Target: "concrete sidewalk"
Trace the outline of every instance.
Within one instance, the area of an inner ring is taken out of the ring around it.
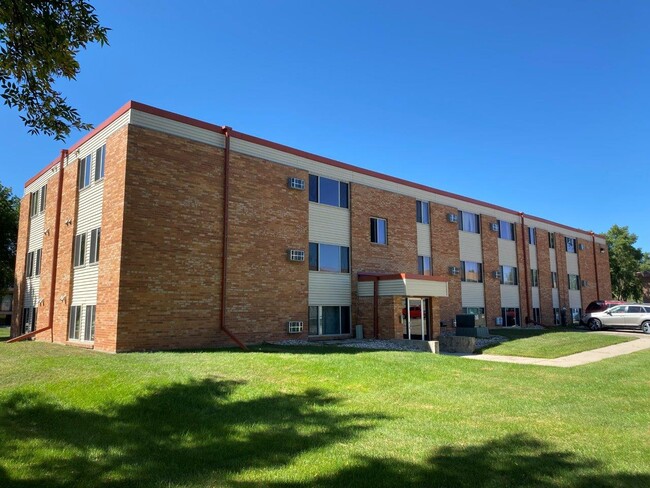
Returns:
[[[650,338],[640,337],[635,340],[628,342],[605,347],[558,358],[552,359],[547,359],[513,356],[507,356],[483,354],[479,355],[455,353],[442,353],[465,358],[486,361],[547,366],[567,368],[597,362],[609,358],[620,356],[647,349],[650,349]]]

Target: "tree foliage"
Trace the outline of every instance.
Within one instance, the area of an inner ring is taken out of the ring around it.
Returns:
[[[57,140],[63,140],[73,128],[80,130],[89,130],[91,125],[83,122],[77,110],[69,105],[65,97],[53,87],[57,78],[75,79],[80,69],[76,57],[79,51],[89,43],[97,42],[101,45],[107,44],[107,28],[101,26],[92,6],[83,0],[0,0],[0,84],[5,105],[22,113],[21,118],[31,134],[41,133],[52,136]]]
[[[617,225],[613,225],[606,234],[609,254],[612,284],[612,291],[614,298],[621,300],[639,301],[642,296],[642,286],[640,278],[638,274],[645,256],[641,249],[634,246],[637,241],[637,236],[629,231],[628,226],[620,227]]]
[[[18,228],[20,199],[12,194],[12,188],[4,187],[0,182],[0,293],[13,285]]]

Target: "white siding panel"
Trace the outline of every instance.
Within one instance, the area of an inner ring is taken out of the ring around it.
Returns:
[[[483,262],[481,245],[481,236],[482,235],[468,232],[459,232],[460,256],[460,260],[465,261],[470,261],[482,263]]]
[[[537,260],[537,254],[536,245],[529,245],[529,260],[530,268],[533,269],[538,269]]]
[[[567,274],[572,274],[579,275],[578,257],[577,253],[566,253],[567,270]]]
[[[49,179],[56,173],[58,172],[58,166],[53,168],[52,168],[46,172],[33,182],[29,186],[25,187],[24,196],[29,195],[29,193],[40,190],[41,187],[48,183]]]
[[[532,299],[532,307],[535,308],[540,308],[540,295],[539,288],[537,287],[532,287],[532,291],[531,295]]]
[[[579,237],[579,238],[591,241],[593,236],[588,232],[582,232],[572,229],[568,229],[559,225],[555,225],[552,223],[540,221],[526,216],[524,221],[526,225],[542,229],[548,232],[552,232],[559,233],[566,236]],[[598,244],[606,244],[606,240],[596,235],[595,239]]]
[[[26,278],[26,285],[24,303],[24,307],[34,307],[38,306],[39,295],[40,291],[40,276],[38,277],[34,277]]]
[[[557,265],[556,254],[555,249],[549,249],[550,265],[551,272],[552,271],[557,272]]]
[[[42,213],[31,218],[29,229],[28,252],[34,251],[43,247],[44,229],[44,220],[46,214]]]
[[[431,233],[430,224],[416,223],[417,227],[417,248],[418,256],[431,256]]]
[[[580,290],[569,290],[569,307],[572,308],[581,308],[581,297]]]
[[[99,267],[96,265],[86,265],[86,266],[75,268],[73,272],[73,288],[71,305],[91,305],[96,304],[97,298],[97,289],[98,273]]]
[[[189,139],[219,147],[225,147],[225,138],[223,134],[206,129],[201,128],[155,115],[135,110],[131,110],[131,124]]]
[[[498,239],[499,264],[502,265],[517,266],[516,242],[508,240],[502,239]],[[519,270],[520,274],[523,270]]]
[[[447,282],[443,282],[428,280],[420,280],[406,279],[406,295],[413,297],[448,297],[448,286]]]
[[[80,191],[76,231],[77,234],[84,233],[101,226],[102,216],[103,188],[103,180],[90,186]]]
[[[462,302],[462,307],[485,307],[484,291],[484,287],[482,283],[471,283],[461,282]]]
[[[333,244],[350,247],[350,211],[347,209],[310,202],[309,207],[309,242]]]
[[[405,281],[401,279],[397,279],[395,280],[380,280],[379,283],[378,292],[379,296],[407,296]]]
[[[309,305],[328,305],[351,306],[351,278],[349,274],[339,273],[333,273],[315,272],[309,271],[309,297],[308,299]]]
[[[374,296],[374,283],[371,281],[362,281],[364,282],[359,281],[357,291],[359,297],[370,297]]]
[[[508,285],[500,285],[501,295],[501,307],[519,307],[519,291],[518,286]]]
[[[552,289],[552,304],[553,308],[559,308],[559,290],[557,289]]]

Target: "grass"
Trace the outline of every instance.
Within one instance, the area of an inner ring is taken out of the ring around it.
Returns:
[[[501,335],[507,337],[510,341],[494,346],[489,346],[483,349],[481,353],[496,355],[517,356],[552,359],[634,340],[634,338],[621,336],[595,334],[573,331],[530,329],[498,329],[490,332],[494,335]]]
[[[0,342],[2,342],[8,340],[10,335],[10,327],[8,327],[0,326]]]
[[[248,353],[233,351],[156,353],[112,355],[37,342],[0,345],[0,487],[111,486],[191,487],[426,486],[489,487],[528,486],[579,486],[583,487],[650,486],[650,412],[647,393],[650,385],[650,350],[575,368],[563,369],[484,362],[421,353],[344,351],[325,347],[300,348],[262,347]]]

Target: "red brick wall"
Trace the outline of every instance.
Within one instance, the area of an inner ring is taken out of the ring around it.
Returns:
[[[552,286],[550,257],[548,232],[537,227],[536,232],[536,240],[537,260],[539,277],[540,309],[542,323],[546,325],[552,325],[554,322],[552,296]]]
[[[521,325],[525,325],[526,316],[532,319],[531,290],[531,271],[528,236],[528,226],[523,225],[524,233],[522,236],[522,224],[515,222],[515,236],[517,259],[517,265],[519,272],[519,292],[520,314]]]
[[[594,262],[594,249],[592,240],[577,239],[578,251],[578,262],[580,279],[587,281],[587,286],[581,286],[581,306],[584,311],[589,303],[597,299],[596,274]],[[580,250],[580,245],[584,246],[585,250]]]
[[[598,244],[597,242],[596,246],[597,266],[598,270],[599,296],[600,300],[611,300],[612,296],[611,279],[608,248],[606,244]],[[599,251],[603,249],[603,254]]]
[[[501,316],[501,308],[500,279],[494,277],[493,272],[499,270],[498,239],[498,233],[491,230],[489,225],[496,220],[491,216],[481,215],[481,240],[483,259],[485,303],[486,322],[489,328],[496,326],[496,318]]]
[[[557,264],[558,281],[559,303],[559,309],[566,308],[567,323],[571,321],[570,312],[568,286],[568,280],[566,254],[566,245],[565,236],[559,233],[555,233],[555,249]]]
[[[458,214],[458,209],[451,207],[432,203],[430,207],[431,225],[432,266],[434,275],[443,276],[448,279],[449,297],[439,299],[440,315],[438,326],[440,321],[444,322],[446,326],[451,326],[456,315],[462,312],[461,285],[461,275],[454,276],[449,274],[449,268],[453,266],[460,267],[459,228],[457,224],[448,222],[447,214],[451,213]]]
[[[15,276],[16,285],[14,290],[12,306],[13,310],[11,332],[11,337],[15,337],[19,335],[22,318],[25,294],[25,269],[26,257],[28,249],[29,227],[30,221],[29,212],[31,195],[28,194],[21,200],[19,212],[19,227],[16,253]]]

